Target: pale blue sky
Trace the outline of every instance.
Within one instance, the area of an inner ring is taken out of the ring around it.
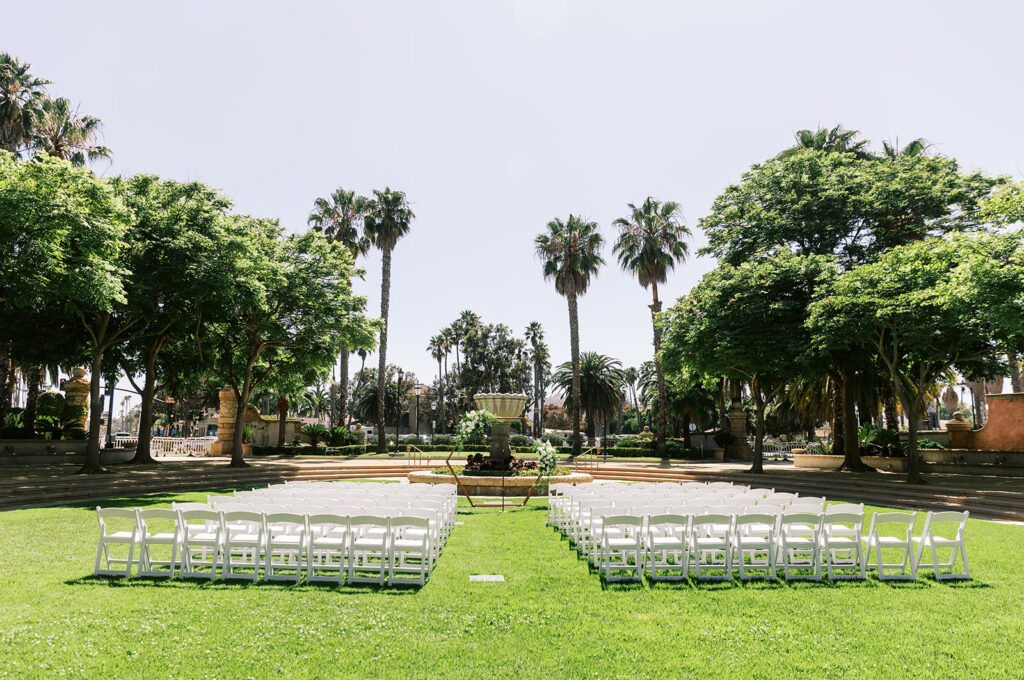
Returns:
[[[580,303],[581,345],[636,365],[650,357],[649,293],[619,271],[610,251],[611,221],[648,195],[680,201],[697,248],[704,241],[694,227],[718,193],[751,165],[790,144],[794,129],[841,122],[873,140],[926,137],[938,151],[992,173],[1024,175],[1024,138],[1020,133],[1024,53],[1020,33],[1024,12],[1017,2],[572,2],[553,0],[512,2],[48,2],[22,3],[0,26],[0,47],[33,64],[35,72],[106,123],[105,141],[116,157],[106,174],[148,172],[172,178],[201,180],[230,194],[241,211],[280,218],[290,229],[303,229],[312,200],[340,185],[366,193],[385,184],[406,191],[419,218],[394,254],[389,358],[430,380],[437,368],[424,349],[431,334],[466,308],[520,331],[531,319],[543,322],[555,363],[568,360],[567,305],[541,277],[531,241],[550,218],[575,212],[599,221],[608,242],[607,265]],[[713,263],[694,258],[676,271],[662,291],[668,305],[688,290]],[[368,278],[357,286],[379,310],[379,256],[364,261]]]

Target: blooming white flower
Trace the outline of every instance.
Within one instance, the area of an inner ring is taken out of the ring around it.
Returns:
[[[557,466],[557,452],[554,446],[550,442],[544,441],[540,441],[534,447],[535,451],[538,455],[538,467],[541,473],[545,476],[549,476],[555,473]]]

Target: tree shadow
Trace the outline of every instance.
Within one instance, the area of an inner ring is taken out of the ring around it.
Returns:
[[[110,588],[200,589],[217,591],[242,590],[292,591],[296,592],[313,591],[335,592],[345,594],[382,593],[390,596],[415,594],[423,589],[425,585],[401,582],[390,585],[364,584],[341,584],[329,582],[299,582],[277,581],[269,582],[262,580],[254,582],[241,579],[232,579],[226,582],[219,577],[213,580],[199,577],[180,579],[181,578],[142,577],[96,576],[91,574],[63,581],[66,586],[104,586]]]

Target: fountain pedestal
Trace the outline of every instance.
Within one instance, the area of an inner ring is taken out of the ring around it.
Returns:
[[[527,402],[527,395],[521,394],[482,393],[473,396],[478,409],[485,409],[497,416],[497,421],[492,425],[489,446],[489,453],[492,460],[507,462],[511,456],[511,452],[509,444],[509,430],[511,422],[519,419]]]

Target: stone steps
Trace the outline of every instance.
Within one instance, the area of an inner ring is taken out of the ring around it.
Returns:
[[[425,466],[397,465],[358,466],[334,464],[320,465],[280,465],[235,469],[224,466],[201,469],[175,470],[169,466],[159,466],[157,470],[124,474],[81,476],[71,475],[41,479],[7,480],[0,482],[0,510],[58,505],[123,497],[131,497],[196,490],[244,486],[255,486],[286,481],[304,481],[390,477],[403,477],[412,471],[423,470]]]
[[[753,475],[741,472],[685,470],[661,470],[646,468],[607,467],[586,470],[597,479],[628,481],[722,481],[775,488],[779,491],[825,496],[831,500],[846,500],[890,507],[929,510],[969,510],[974,517],[1024,522],[1024,493],[931,486],[915,486],[886,482],[868,482],[854,479],[846,480],[799,478],[789,475]]]

